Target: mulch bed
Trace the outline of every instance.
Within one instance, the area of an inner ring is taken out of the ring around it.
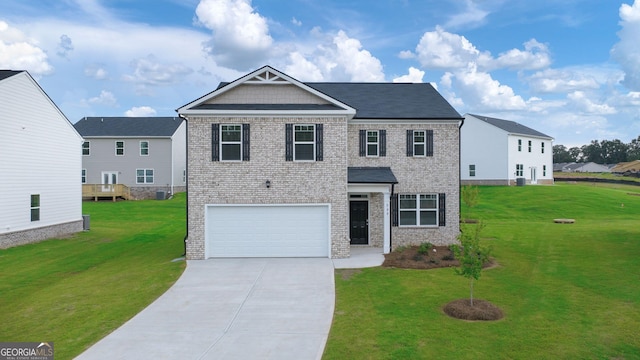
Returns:
[[[460,299],[452,301],[444,306],[443,311],[448,315],[454,318],[459,319],[473,321],[492,321],[501,319],[504,315],[501,309],[497,307],[488,301],[475,299],[473,301],[473,306],[471,306],[470,299]]]
[[[445,267],[451,267],[458,266],[459,264],[458,260],[454,259],[453,253],[448,246],[433,246],[427,254],[421,254],[418,252],[419,246],[411,246],[398,251],[397,250],[385,255],[385,260],[382,265],[384,267],[406,268],[417,269],[429,269]]]

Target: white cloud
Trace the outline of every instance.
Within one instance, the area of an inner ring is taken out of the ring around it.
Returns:
[[[418,59],[423,67],[441,69],[457,69],[466,67],[469,63],[477,61],[482,55],[476,47],[463,36],[447,32],[442,28],[438,26],[435,31],[425,32],[416,48],[416,52]]]
[[[143,106],[139,107],[133,107],[125,112],[125,116],[130,117],[144,117],[155,116],[156,114],[156,110],[148,106]]]
[[[53,66],[49,63],[47,54],[40,48],[36,42],[26,37],[20,30],[10,27],[5,21],[0,21],[0,68],[19,70],[26,70],[35,76],[48,74],[53,72]]]
[[[529,84],[533,91],[541,93],[564,93],[581,89],[596,89],[600,87],[600,85],[595,77],[590,75],[585,71],[578,71],[571,69],[547,69],[534,73],[529,79]]]
[[[498,58],[493,61],[493,66],[497,68],[502,68],[532,70],[542,69],[547,67],[552,63],[547,45],[540,43],[534,39],[532,39],[524,43],[525,50],[512,49],[499,55]]]
[[[598,104],[589,99],[586,93],[582,91],[575,91],[568,94],[567,98],[572,101],[573,105],[575,106],[583,113],[594,115],[608,115],[617,113],[616,109],[606,104]]]
[[[325,80],[320,70],[316,65],[309,61],[300,53],[296,51],[290,54],[289,58],[290,64],[286,66],[285,73],[301,81],[317,82]]]
[[[454,15],[449,19],[445,25],[446,28],[455,28],[473,26],[477,26],[483,24],[489,12],[481,9],[475,4],[473,0],[466,0],[465,3],[466,8],[465,8],[464,12],[459,13]]]
[[[393,82],[401,82],[418,83],[422,83],[425,72],[416,68],[412,67],[409,68],[409,73],[405,75],[397,77],[393,79]]]
[[[146,57],[138,59],[132,61],[130,66],[134,68],[133,74],[122,76],[125,81],[136,83],[140,90],[143,92],[150,86],[170,85],[182,81],[185,76],[193,72],[191,68],[178,63],[170,64],[161,64],[155,56],[150,55]]]
[[[85,76],[93,78],[97,80],[103,80],[107,78],[108,74],[107,70],[105,69],[104,68],[104,64],[93,64],[85,66],[84,72]]]
[[[72,52],[74,48],[71,38],[68,36],[64,34],[60,36],[60,40],[58,45],[57,54],[62,57],[67,58],[70,52]]]
[[[102,90],[99,96],[90,98],[88,101],[88,103],[96,105],[102,105],[112,107],[117,107],[117,100],[114,94],[111,92],[104,90]]]
[[[402,59],[412,59],[416,57],[416,56],[412,51],[404,50],[406,51],[401,51],[398,55],[399,58]]]
[[[213,31],[213,37],[206,45],[205,49],[214,59],[220,65],[239,70],[245,70],[259,65],[267,58],[273,42],[266,19],[254,11],[250,0],[201,0],[196,9],[196,15],[199,22],[207,28]]]
[[[620,22],[622,29],[618,32],[619,42],[612,47],[611,52],[611,57],[620,64],[625,74],[623,84],[632,90],[640,90],[640,43],[638,39],[640,36],[640,0],[635,0],[632,5],[622,4],[619,10]]]
[[[351,81],[384,81],[384,76],[381,62],[376,58],[367,50],[363,50],[360,41],[356,39],[348,37],[344,31],[340,30],[334,38],[334,43],[337,47],[337,51],[335,60],[343,67],[345,72],[351,76]]]
[[[296,26],[301,26],[302,24],[302,22],[294,17],[293,17],[291,21],[292,24]]]

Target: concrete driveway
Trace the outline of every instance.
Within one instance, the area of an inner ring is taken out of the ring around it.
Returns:
[[[82,360],[105,359],[321,359],[332,321],[335,297],[334,284],[334,266],[330,258],[262,258],[257,259],[214,259],[188,262],[186,270],[174,286],[148,307],[122,326],[87,350],[77,358]]]

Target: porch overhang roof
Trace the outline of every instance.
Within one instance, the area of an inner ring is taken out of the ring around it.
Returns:
[[[398,182],[390,167],[348,167],[348,184],[397,184]]]

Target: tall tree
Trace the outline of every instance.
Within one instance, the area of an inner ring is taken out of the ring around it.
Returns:
[[[640,136],[639,136],[635,139],[631,140],[632,141],[628,144],[627,151],[627,161],[629,161],[640,160]]]
[[[553,163],[567,163],[574,162],[574,161],[571,156],[571,155],[567,149],[564,145],[554,145],[553,148]]]
[[[577,147],[573,147],[568,150],[572,160],[571,162],[584,162],[584,155],[582,151],[582,148]]]
[[[603,163],[608,164],[616,164],[622,162],[626,162],[628,157],[627,150],[628,152],[628,145],[627,145],[618,139],[612,141],[606,140],[601,141],[600,145]]]

